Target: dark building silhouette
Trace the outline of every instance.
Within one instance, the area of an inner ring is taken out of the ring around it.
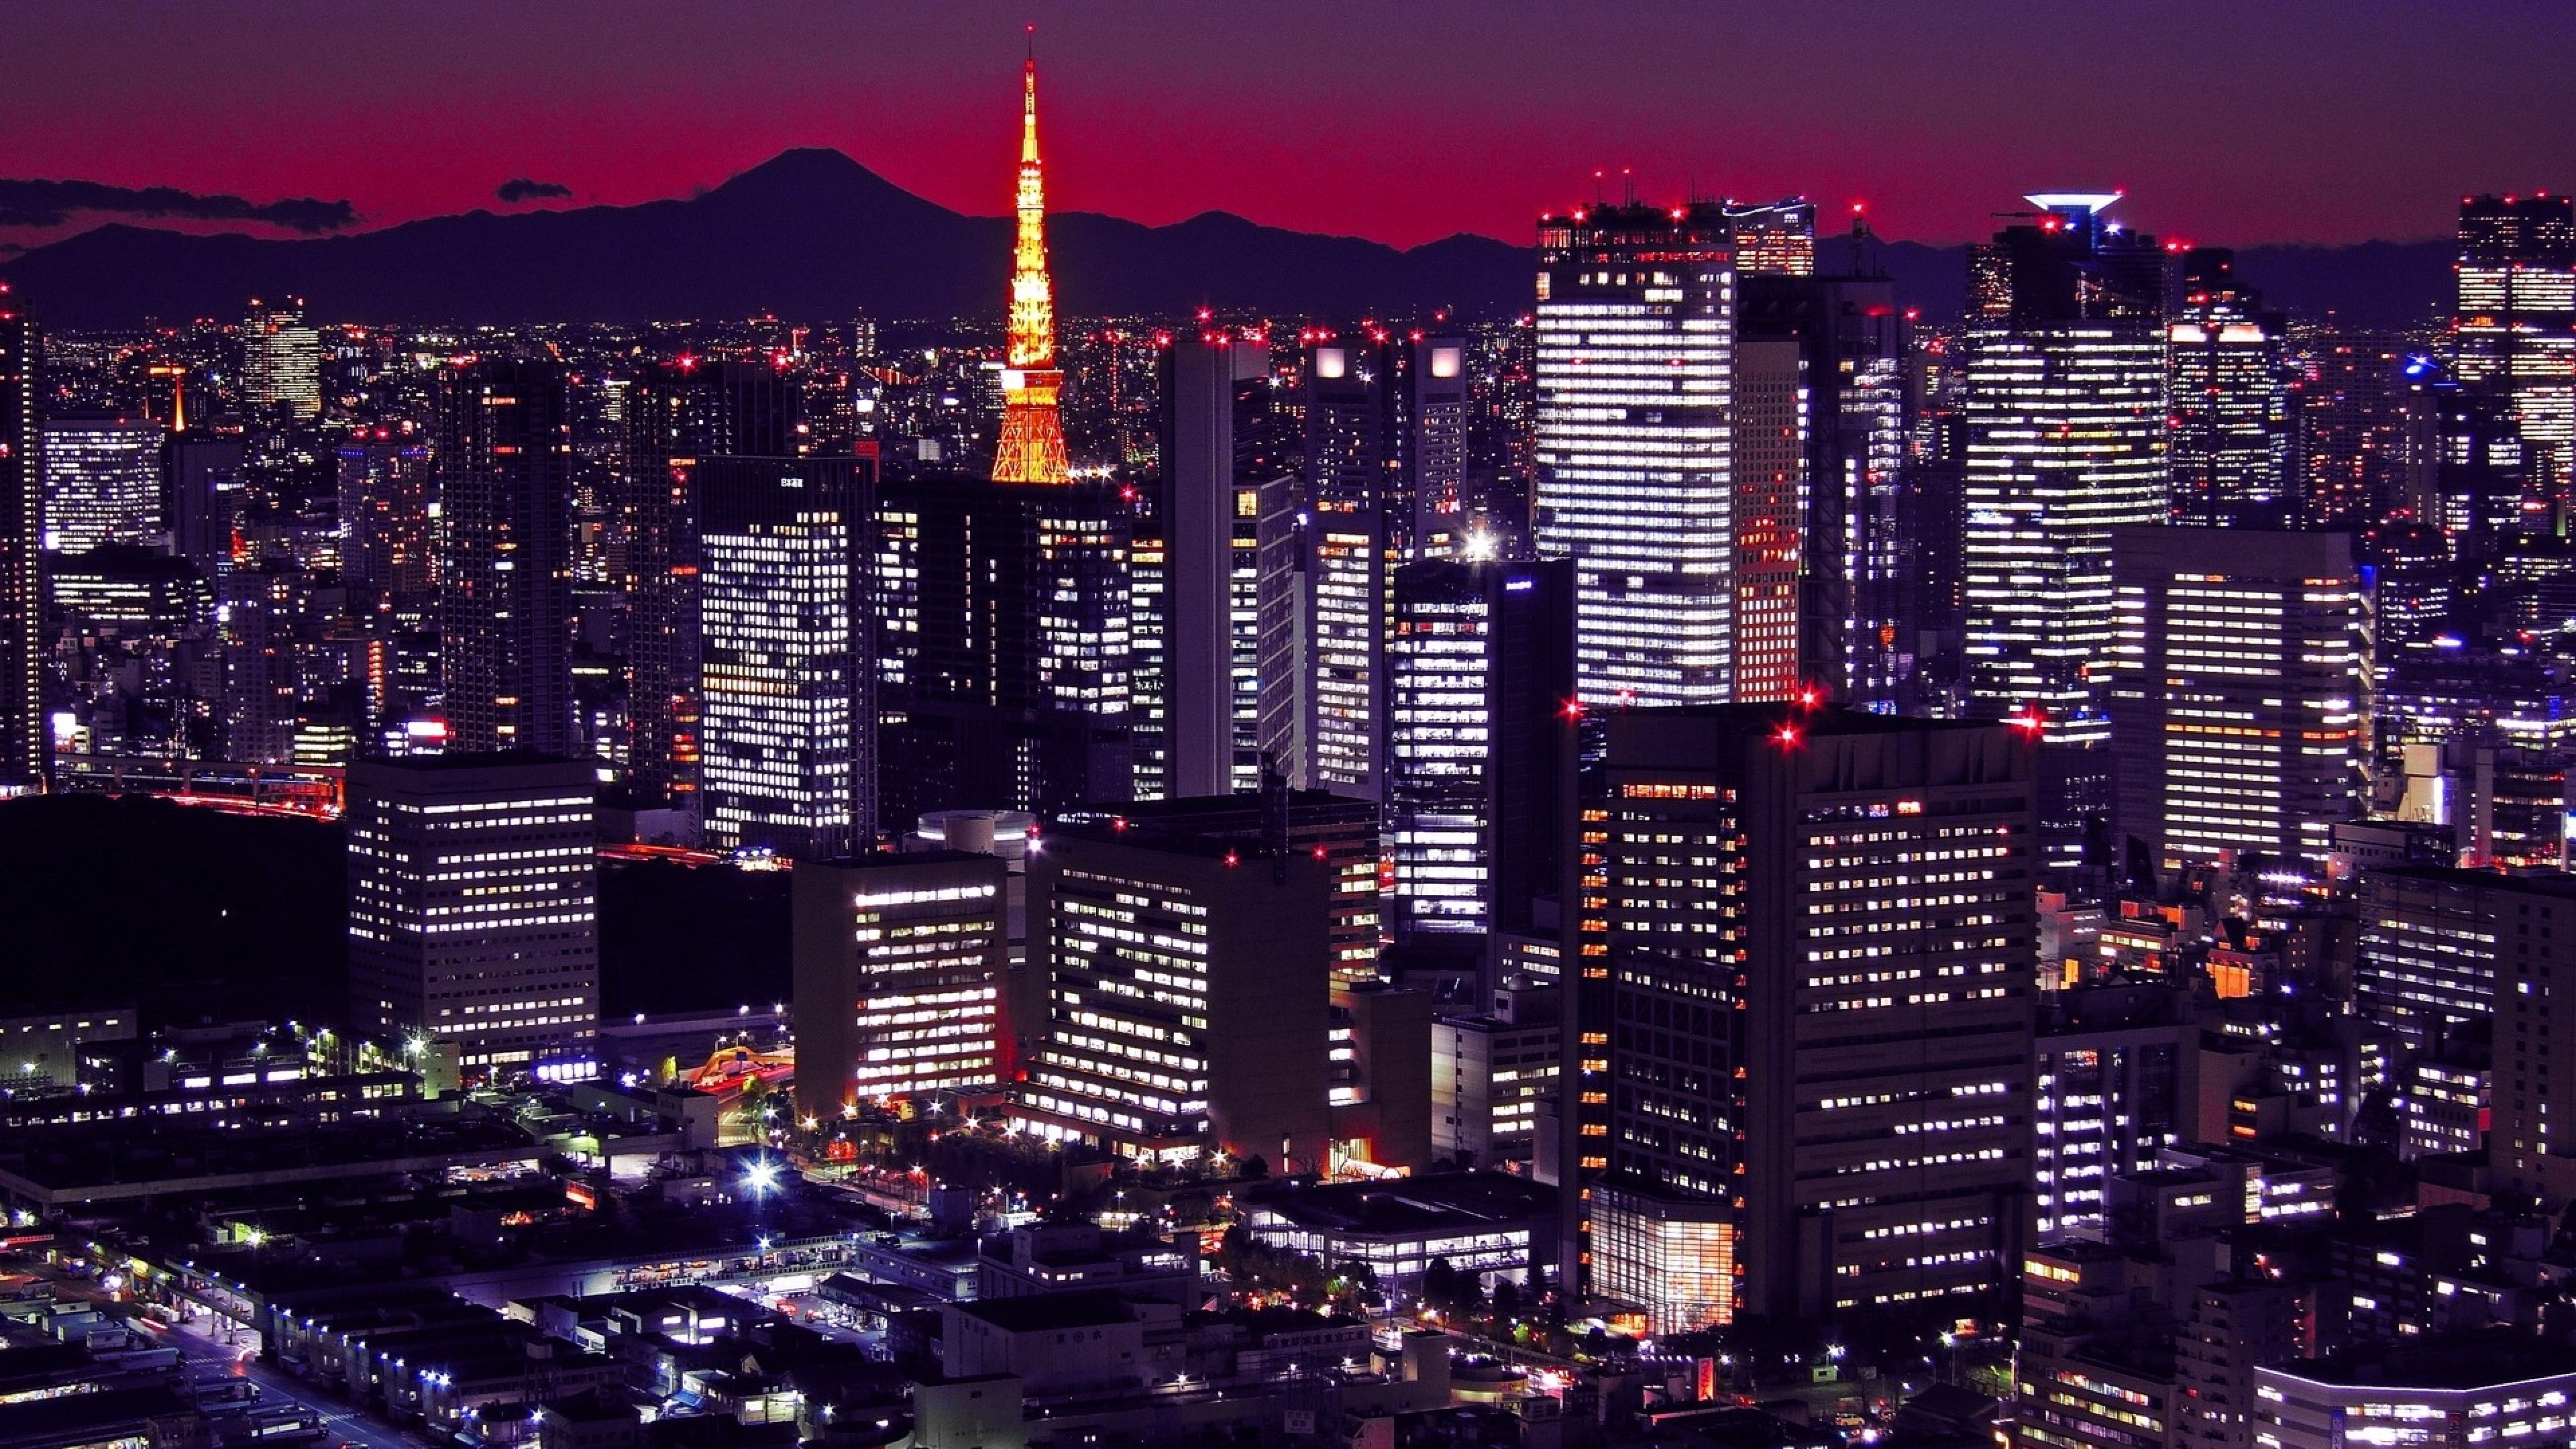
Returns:
[[[520,749],[558,755],[576,753],[569,646],[570,450],[564,374],[552,363],[495,359],[459,366],[442,380],[436,450],[444,526],[440,585],[444,710],[454,748],[464,751]]]

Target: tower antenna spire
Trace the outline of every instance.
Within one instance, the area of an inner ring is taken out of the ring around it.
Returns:
[[[1015,195],[1016,229],[1003,378],[1005,409],[995,455],[993,476],[996,481],[1059,484],[1069,481],[1069,465],[1059,411],[1061,374],[1056,365],[1055,319],[1045,239],[1043,171],[1039,147],[1033,22],[1025,27],[1027,57],[1024,62],[1023,129]]]

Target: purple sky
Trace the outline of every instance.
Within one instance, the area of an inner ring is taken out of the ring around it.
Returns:
[[[371,225],[491,205],[494,186],[515,176],[568,184],[578,202],[629,203],[707,187],[792,145],[836,146],[904,187],[963,211],[1007,209],[1021,20],[1039,23],[1053,204],[1163,222],[1218,208],[1275,224],[1412,244],[1466,229],[1523,241],[1538,210],[1588,196],[1593,169],[1629,167],[1646,195],[1809,193],[1828,216],[1861,199],[1884,234],[1946,243],[1981,234],[2022,189],[2125,186],[2131,222],[2212,245],[2446,234],[2459,192],[2576,187],[2576,5],[2563,0],[1943,0],[1905,5],[1864,0],[1345,0],[1311,4],[1144,0],[832,0],[541,0],[8,0],[6,85],[0,85],[0,175],[352,200]]]

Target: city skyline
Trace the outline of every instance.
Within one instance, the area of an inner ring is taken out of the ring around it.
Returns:
[[[215,26],[181,6],[126,6],[110,17],[41,5],[26,35],[39,63],[0,105],[0,176],[179,190],[237,207],[92,194],[57,225],[33,225],[81,196],[0,184],[0,240],[32,245],[119,217],[183,229],[358,230],[481,208],[634,204],[693,194],[795,146],[837,147],[929,200],[981,217],[1007,210],[991,95],[1010,83],[993,50],[1029,20],[1060,77],[1057,208],[1165,224],[1210,210],[1409,247],[1464,231],[1521,243],[1533,216],[1631,178],[1645,196],[1813,194],[1832,212],[1862,201],[1886,234],[1948,245],[1982,235],[1986,201],[2040,175],[2157,196],[2159,231],[2244,244],[2426,239],[2440,234],[2457,193],[2545,185],[2568,105],[2546,78],[2576,51],[2576,16],[2503,3],[2379,6],[2370,26],[2339,25],[2330,5],[2144,4],[2079,25],[2027,27],[1988,7],[1851,5],[1826,32],[1796,14],[1660,5],[1563,16],[1533,6],[1412,8],[1354,28],[1317,16],[1216,17],[1167,6],[882,7],[863,14],[780,6],[748,26],[663,6],[620,7],[618,26],[577,5],[499,27],[416,7],[352,15],[283,2]],[[2384,97],[2469,89],[2480,105],[2442,108],[2440,125]],[[347,206],[275,209],[303,197]],[[2213,46],[2245,66],[2207,66]]]

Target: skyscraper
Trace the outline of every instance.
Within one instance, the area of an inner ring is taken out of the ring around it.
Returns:
[[[166,544],[162,499],[162,453],[166,435],[160,424],[139,415],[75,413],[46,416],[41,451],[44,486],[45,551],[58,554],[79,554],[109,543]]]
[[[346,817],[352,1016],[361,1030],[391,1041],[415,1036],[453,1045],[466,1078],[477,1081],[528,1073],[548,1078],[592,1075],[598,1014],[597,849],[592,768],[579,762],[452,755],[358,762],[349,769]]]
[[[718,845],[767,847],[801,860],[863,850],[875,830],[876,778],[873,637],[868,618],[873,458],[713,458],[677,465],[696,499],[703,725],[699,807],[708,839]]]
[[[1162,355],[1161,487],[1153,515],[1163,551],[1162,652],[1161,792],[1185,798],[1258,788],[1265,698],[1303,698],[1303,677],[1285,643],[1273,643],[1287,667],[1263,670],[1263,623],[1303,609],[1303,575],[1286,549],[1262,552],[1262,522],[1296,511],[1297,480],[1286,469],[1284,429],[1275,423],[1266,337],[1210,331],[1197,338],[1176,338]],[[1146,667],[1140,640],[1138,672]]]
[[[2406,393],[2400,381],[2400,365],[2410,349],[2404,337],[2360,331],[2326,333],[2304,361],[2293,401],[2300,515],[2306,526],[2357,531],[2386,521],[2404,501]]]
[[[1722,701],[1731,687],[1734,609],[1732,506],[1735,273],[1730,226],[1720,206],[1696,203],[1684,207],[1606,206],[1541,218],[1538,251],[1535,537],[1540,553],[1576,560],[1578,683],[1587,702],[1665,704]]]
[[[782,369],[759,363],[711,360],[685,355],[642,371],[628,397],[626,449],[618,505],[626,539],[630,726],[626,781],[642,800],[667,803],[687,801],[697,788],[701,748],[698,621],[700,566],[691,465],[704,458],[728,456],[787,458],[799,453],[799,390]]]
[[[570,452],[563,373],[552,363],[489,359],[450,369],[442,381],[435,459],[443,519],[439,573],[445,713],[455,748],[467,752],[513,749],[569,755],[574,739],[569,646]]]
[[[2463,383],[2490,389],[2507,402],[2529,455],[2533,499],[2563,512],[2575,503],[2576,475],[2576,198],[2543,192],[2527,196],[2463,196],[2458,223],[2457,301],[2451,331],[2456,370]]]
[[[2171,409],[2170,510],[2174,522],[2210,527],[2239,523],[2252,527],[2280,527],[2289,521],[2288,393],[2284,346],[2285,319],[2261,309],[2259,294],[2236,280],[2232,250],[2196,247],[2182,255],[2180,299],[2168,328],[2168,394]]]
[[[2172,864],[2214,864],[2223,853],[2255,854],[2322,880],[2334,824],[2358,815],[2364,694],[2363,593],[2348,535],[2213,528],[2118,528],[2112,536],[2117,642],[2108,685],[2119,794],[2118,826]]]
[[[421,613],[433,586],[432,462],[426,440],[416,436],[395,436],[390,429],[378,429],[387,436],[354,436],[337,449],[339,515],[344,536],[342,574],[359,596],[352,601],[363,613]],[[237,462],[241,447],[232,444]]]
[[[1914,648],[1900,634],[1907,593],[1925,580],[1906,552],[1902,514],[1909,429],[1914,419],[1911,337],[1891,280],[1867,273],[1873,240],[1856,223],[1851,242],[1860,274],[1796,275],[1747,271],[1741,279],[1740,332],[1749,348],[1772,338],[1793,340],[1801,360],[1803,525],[1798,550],[1796,681],[1830,697],[1881,709],[1893,707]]]
[[[243,328],[243,398],[255,408],[268,411],[281,409],[297,420],[310,420],[321,413],[319,334],[304,321],[304,299],[291,298],[274,306],[253,298]]]
[[[172,552],[192,563],[201,575],[211,580],[232,569],[244,495],[245,443],[240,439],[181,433],[171,436],[165,458]],[[425,573],[429,518],[424,475],[417,523],[418,563]],[[352,445],[342,445],[342,491],[339,507],[343,526],[354,534],[358,526],[351,522],[356,504],[348,497],[346,449]],[[425,448],[414,442],[419,471],[426,475]],[[344,571],[353,562],[344,554]]]
[[[1016,231],[1005,364],[1001,379],[1005,405],[992,476],[997,483],[1062,484],[1068,480],[1069,466],[1058,406],[1063,376],[1056,368],[1055,314],[1046,252],[1044,191],[1037,130],[1037,70],[1032,52],[1024,67],[1023,130],[1015,199]]]
[[[1804,277],[1816,272],[1815,205],[1806,197],[1788,197],[1772,203],[1726,203],[1723,210],[1733,235],[1739,276],[1767,274]]]
[[[918,1094],[1007,1082],[1012,1074],[1000,1010],[1006,959],[1007,869],[999,857],[946,850],[799,862],[793,880],[794,1005],[801,1109],[817,1112]]]
[[[40,559],[43,543],[43,484],[39,411],[41,347],[34,318],[4,282],[0,282],[0,787],[26,787],[41,784],[49,743],[42,707],[42,592]]]
[[[1801,598],[1808,515],[1809,410],[1806,361],[1795,338],[1740,336],[1736,343],[1734,393],[1735,412],[1730,571],[1734,587],[1731,698],[1740,701],[1789,700],[1809,686],[1801,675]]]
[[[2042,823],[2051,866],[2075,865],[2086,833],[2109,809],[2107,768],[2097,754],[2110,737],[2099,675],[2113,646],[2110,529],[2165,519],[2168,483],[2163,275],[2167,258],[2152,238],[2126,234],[2104,216],[2117,194],[2049,193],[2027,197],[2037,212],[1974,251],[1964,399],[1966,648],[1972,704],[1983,713],[2028,718],[2054,752],[2044,764]]]
[[[1597,827],[1605,932],[1585,945],[1586,990],[1568,1034],[1577,1093],[1602,1095],[1600,1116],[1572,1115],[1606,1163],[1589,1196],[1594,1290],[1645,1309],[1655,1332],[1679,1331],[1753,1312],[1779,1318],[1922,1311],[1947,1319],[1998,1301],[2018,1274],[2032,1141],[2033,753],[2024,733],[2004,726],[1900,719],[1838,709],[1737,705],[1612,714],[1591,818]]]
[[[1051,813],[1083,802],[1125,800],[1133,796],[1131,585],[1128,568],[1130,512],[1114,486],[1097,482],[1042,486],[946,475],[887,478],[880,491],[873,567],[881,734],[881,815],[894,823],[933,809],[1001,807]]]
[[[1562,740],[1574,699],[1572,564],[1562,560],[1514,563],[1425,560],[1396,571],[1389,659],[1388,844],[1394,863],[1393,930],[1398,941],[1529,928],[1533,897],[1556,894],[1564,821]]]
[[[1314,786],[1361,798],[1382,799],[1385,784],[1386,646],[1392,571],[1415,559],[1446,555],[1461,527],[1468,401],[1464,339],[1364,326],[1346,334],[1330,329],[1315,330],[1304,342],[1301,370],[1307,505],[1312,515],[1308,646],[1311,660],[1309,724],[1305,734],[1307,777]]]

